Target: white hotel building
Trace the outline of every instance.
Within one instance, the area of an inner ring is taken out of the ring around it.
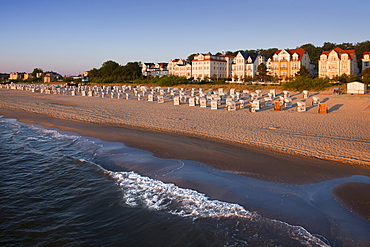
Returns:
[[[200,54],[196,55],[192,61],[192,76],[195,80],[199,80],[220,79],[227,78],[231,77],[233,56],[223,55],[213,55],[210,53],[205,54]]]

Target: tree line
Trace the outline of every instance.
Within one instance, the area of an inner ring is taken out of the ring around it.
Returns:
[[[139,62],[129,62],[125,65],[120,65],[116,62],[110,60],[103,63],[101,67],[98,69],[95,68],[89,71],[88,75],[91,82],[98,83],[119,83],[123,82],[132,81],[136,79],[142,78],[142,74],[141,69]]]

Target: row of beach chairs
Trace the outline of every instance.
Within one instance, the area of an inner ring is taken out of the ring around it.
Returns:
[[[0,87],[17,90],[27,90],[32,92],[88,97],[92,97],[113,98],[131,100],[131,99],[144,100],[152,102],[164,103],[169,100],[172,100],[174,105],[181,105],[186,104],[193,107],[198,106],[202,108],[210,107],[213,111],[221,108],[225,108],[229,111],[235,111],[239,109],[249,108],[250,112],[257,112],[265,107],[272,107],[276,111],[281,111],[285,108],[292,108],[293,106],[289,91],[283,91],[279,97],[276,93],[276,90],[272,89],[267,93],[263,94],[262,90],[256,90],[253,92],[246,90],[239,91],[232,89],[226,93],[222,87],[215,91],[211,89],[207,91],[201,88],[188,90],[168,87],[170,88],[138,86],[134,87],[125,85],[120,87],[118,86],[78,86],[31,84],[7,84]],[[320,101],[319,97],[312,95],[312,106],[319,106],[319,109],[327,108]],[[300,101],[296,103],[296,111],[299,112],[307,111],[306,102]],[[304,100],[310,98],[309,91],[305,90],[301,93]]]

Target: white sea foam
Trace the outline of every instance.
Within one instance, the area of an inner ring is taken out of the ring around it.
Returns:
[[[299,241],[301,244],[311,246],[329,246],[318,238],[310,233],[302,227],[297,226],[293,226],[281,221],[268,219],[256,213],[251,212],[247,210],[240,205],[232,203],[224,202],[217,200],[210,200],[206,195],[190,189],[181,188],[173,184],[166,183],[143,176],[133,172],[116,172],[106,171],[117,181],[117,185],[121,188],[124,193],[123,198],[124,203],[133,207],[142,207],[154,210],[163,211],[175,215],[183,217],[190,217],[194,219],[203,218],[232,218],[230,217],[240,218],[256,224],[262,224],[277,228],[282,231],[288,234],[290,238]]]

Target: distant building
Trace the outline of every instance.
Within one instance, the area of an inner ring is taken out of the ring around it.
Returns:
[[[364,70],[368,68],[370,68],[370,52],[364,52],[362,58],[362,70]]]
[[[236,81],[242,80],[246,77],[252,77],[256,75],[257,73],[257,68],[261,63],[265,64],[266,63],[265,58],[263,55],[256,53],[251,53],[239,52],[233,60],[232,65],[232,80],[238,80]]]
[[[355,50],[344,50],[338,47],[328,51],[323,51],[320,56],[319,63],[319,78],[332,78],[336,76],[340,76],[344,74],[350,76],[358,76],[358,70],[357,61],[356,57]]]
[[[168,69],[169,75],[179,76],[184,77],[188,78],[187,79],[192,77],[192,64],[189,62],[183,59],[173,59],[168,62]]]
[[[61,75],[55,72],[49,71],[51,72],[45,72],[44,75],[44,83],[48,83],[56,81],[57,79],[61,77]]]
[[[294,77],[300,70],[302,66],[305,66],[308,71],[309,71],[311,75],[314,75],[314,66],[309,57],[308,53],[302,48],[296,49],[289,49],[277,50],[272,57],[268,59],[266,66],[267,66],[267,70],[269,75],[284,79]]]
[[[221,79],[230,77],[232,73],[232,62],[234,57],[225,55],[213,55],[210,53],[205,54],[200,54],[196,55],[192,61],[192,76],[196,80],[208,80],[212,78],[217,79]]]
[[[22,72],[12,72],[11,74],[10,72],[9,80],[22,80],[24,79],[24,75],[28,73]]]
[[[145,76],[150,76],[154,77],[158,76],[161,77],[169,74],[168,71],[167,66],[169,65],[166,63],[142,63],[142,75]]]

